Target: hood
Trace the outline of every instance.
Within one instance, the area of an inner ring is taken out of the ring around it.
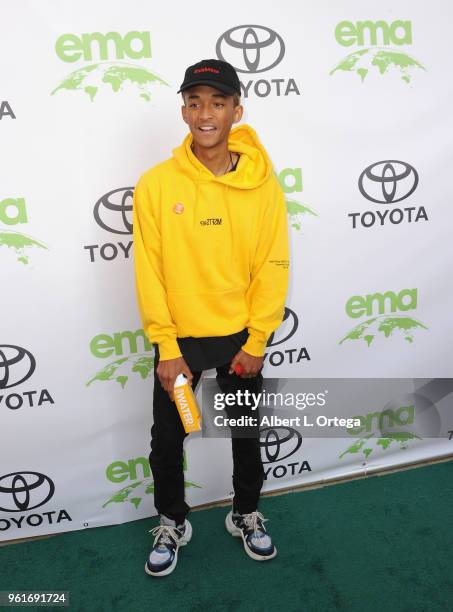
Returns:
[[[215,181],[238,189],[253,189],[267,181],[273,171],[272,164],[255,131],[248,124],[243,124],[231,130],[228,140],[228,147],[230,151],[240,153],[240,158],[236,170],[217,177],[200,162],[193,153],[191,149],[193,138],[191,132],[186,136],[182,144],[173,150],[173,157],[184,173],[188,174],[194,181]]]

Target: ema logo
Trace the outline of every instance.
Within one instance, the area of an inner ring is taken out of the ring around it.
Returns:
[[[419,182],[419,176],[415,168],[406,162],[398,160],[385,160],[370,164],[360,175],[358,181],[359,190],[362,196],[373,203],[392,205],[403,201],[411,196],[415,191]],[[427,212],[423,206],[407,206],[403,208],[395,207],[391,209],[382,208],[372,211],[348,213],[352,221],[352,229],[367,228],[389,224],[397,225],[403,222],[407,223],[416,222],[421,220],[428,221]]]
[[[26,265],[30,263],[30,249],[39,250],[43,249],[47,251],[47,247],[43,243],[32,237],[19,232],[5,229],[0,226],[0,247],[4,247],[12,251],[15,255],[16,261]],[[28,220],[25,199],[21,197],[19,198],[6,198],[0,201],[0,222],[6,225],[11,226],[21,224],[27,224]]]
[[[5,116],[11,119],[16,119],[16,116],[11,106],[8,101],[0,101],[0,120],[3,120]]]
[[[362,296],[356,295],[351,297],[347,302],[345,308],[347,315],[352,318],[370,317],[358,324],[343,338],[339,341],[340,345],[347,341],[364,341],[368,347],[380,337],[384,339],[391,337],[399,336],[412,345],[414,339],[414,335],[423,329],[428,329],[424,324],[412,317],[393,313],[415,311],[417,307],[417,289],[404,289],[397,293],[390,291]]]
[[[10,389],[21,385],[31,378],[36,368],[36,362],[35,358],[30,351],[19,346],[6,344],[0,344],[0,407],[5,406],[11,410],[16,410],[25,405],[31,407],[40,406],[47,402],[54,404],[54,401],[47,389],[23,391],[21,392],[9,392],[4,393],[3,390]]]
[[[51,93],[51,96],[60,91],[82,91],[93,101],[100,91],[111,93],[130,91],[146,101],[151,101],[153,89],[157,86],[168,86],[168,83],[154,73],[139,65],[121,61],[102,61],[98,63],[91,63],[70,73]],[[86,62],[92,62],[95,58],[101,60],[121,60],[126,57],[135,60],[151,58],[150,32],[131,31],[123,36],[117,32],[109,32],[105,34],[97,32],[78,35],[72,34],[64,34],[57,39],[55,46],[55,50],[59,59],[67,63],[73,63],[82,60]]]
[[[302,359],[311,360],[306,347],[300,347],[284,348],[279,345],[284,344],[294,336],[299,326],[299,320],[295,311],[285,307],[282,322],[276,331],[271,334],[267,343],[267,348],[271,349],[264,354],[264,363],[268,363],[273,366],[279,366],[283,364],[292,364],[299,363]],[[274,350],[275,345],[279,348]]]
[[[304,471],[312,471],[308,461],[299,461],[283,462],[296,453],[300,448],[302,444],[302,435],[296,430],[289,427],[268,427],[260,429],[260,443],[265,480],[272,478],[283,478],[287,476],[291,477],[300,474]]]
[[[285,45],[281,36],[273,30],[267,27],[259,25],[241,25],[232,28],[222,34],[216,42],[216,54],[219,59],[231,63],[239,73],[248,74],[255,74],[265,72],[279,65],[285,54]],[[266,97],[273,93],[278,96],[286,96],[292,93],[301,95],[294,79],[275,78],[268,80],[263,78],[256,80],[241,81],[241,88],[245,99],[252,90],[257,97]]]
[[[47,475],[32,471],[15,472],[0,476],[0,511],[11,513],[25,512],[39,508],[51,500],[55,491],[55,484]],[[0,518],[0,531],[7,531],[12,527],[23,528],[26,524],[30,527],[39,527],[47,518],[47,524],[53,524],[54,515],[58,512],[55,523],[59,523],[63,520],[73,521],[66,510],[61,509],[45,512],[5,518]]]
[[[146,495],[154,494],[154,482],[151,477],[152,475],[149,460],[144,457],[140,457],[126,461],[116,461],[110,464],[106,469],[106,476],[108,481],[116,484],[128,481],[128,484],[120,489],[104,503],[102,507],[105,508],[110,504],[114,504],[129,502],[137,509]],[[201,486],[190,481],[184,480],[184,484],[185,488],[202,488]],[[183,454],[183,472],[187,471],[186,451],[184,449]]]
[[[139,341],[143,351],[152,351],[153,348],[142,328],[135,332],[127,331],[115,333],[111,336],[106,334],[99,334],[90,341],[90,351],[94,357],[105,359],[114,355],[118,358],[108,364],[86,383],[86,387],[95,382],[101,382],[112,381],[117,383],[124,389],[131,377],[138,377],[144,380],[151,377],[154,365],[154,358],[150,355],[143,352],[139,353]]]
[[[358,415],[352,418],[360,420],[360,426],[347,429],[348,434],[361,437],[339,455],[340,460],[347,455],[360,456],[366,461],[371,454],[395,449],[406,450],[410,444],[414,444],[425,438],[438,438],[441,428],[441,420],[437,406],[425,395],[419,392],[404,394],[388,403],[382,411],[376,411],[363,415]],[[426,388],[434,389],[437,395],[442,395],[442,381],[437,381],[433,379]]]
[[[115,189],[101,196],[95,204],[93,211],[94,218],[99,227],[108,232],[118,235],[131,235],[133,230],[132,223],[133,197],[134,187],[124,187]],[[85,245],[83,248],[89,251],[90,262],[96,262],[98,254],[103,261],[110,261],[114,260],[119,256],[128,259],[134,241],[130,240],[126,242],[120,241],[99,244]]]
[[[318,215],[311,207],[292,198],[285,197],[286,205],[291,227],[300,232],[302,225],[302,217],[314,216],[317,217]],[[302,179],[302,168],[295,168],[286,168],[277,173],[276,174],[281,187],[285,194],[291,194],[303,191]]]
[[[399,79],[406,83],[410,83],[414,70],[425,70],[424,66],[406,53],[394,48],[385,48],[392,44],[397,46],[412,45],[412,25],[410,21],[397,20],[391,23],[380,20],[375,22],[371,21],[359,21],[355,23],[350,21],[343,21],[338,23],[335,29],[335,37],[338,43],[345,47],[356,46],[365,48],[356,50],[349,54],[343,59],[330,71],[330,75],[339,72],[352,72],[359,76],[362,82],[371,74],[380,75],[396,74]]]

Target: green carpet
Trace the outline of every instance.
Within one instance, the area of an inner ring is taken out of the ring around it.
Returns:
[[[70,611],[108,612],[177,611],[200,612],[221,611],[318,611],[337,610],[369,612],[444,611],[453,609],[453,465],[452,461],[379,477],[377,476],[323,488],[262,499],[260,510],[270,519],[267,525],[280,553],[270,562],[255,562],[246,556],[241,541],[226,532],[223,521],[228,507],[190,513],[194,533],[191,543],[181,549],[177,569],[170,576],[158,579],[145,575],[143,566],[152,541],[147,531],[157,523],[155,518],[120,525],[67,533],[45,540],[0,547],[0,590],[68,590],[71,597]]]

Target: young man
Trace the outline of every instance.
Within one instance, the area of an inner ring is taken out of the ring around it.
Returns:
[[[190,131],[171,158],[148,170],[140,179],[135,189],[133,226],[137,297],[145,332],[155,347],[153,417],[150,463],[154,479],[154,502],[160,517],[160,525],[151,530],[156,539],[145,566],[146,573],[155,576],[167,576],[176,566],[179,547],[191,541],[192,528],[186,517],[190,508],[184,499],[183,442],[186,435],[174,401],[173,388],[177,374],[184,373],[195,388],[203,370],[217,368],[217,383],[224,393],[241,389],[259,393],[263,380],[261,373],[265,348],[269,337],[282,321],[288,280],[288,233],[285,201],[268,156],[254,131],[246,124],[230,130],[242,117],[239,79],[232,65],[218,60],[203,60],[187,69],[179,92],[183,97],[182,116]],[[257,426],[245,437],[239,432],[232,432],[234,506],[225,519],[226,528],[234,536],[241,537],[246,553],[255,560],[271,560],[277,552],[264,525],[265,517],[256,509],[264,477]],[[228,415],[238,416],[244,408],[232,406]],[[238,363],[242,369],[239,375],[234,372]]]

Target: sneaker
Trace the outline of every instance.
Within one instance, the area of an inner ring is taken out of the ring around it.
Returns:
[[[186,518],[184,524],[176,526],[176,522],[161,514],[159,525],[148,532],[155,536],[153,547],[145,565],[145,572],[150,575],[155,576],[165,576],[171,573],[176,567],[179,547],[187,544],[190,540],[192,536],[192,526]]]
[[[242,537],[244,548],[246,552],[251,558],[259,561],[272,559],[276,556],[277,551],[263,523],[269,519],[264,519],[263,515],[257,511],[247,514],[241,514],[230,511],[226,517],[225,522],[226,528],[229,533],[236,537]]]

